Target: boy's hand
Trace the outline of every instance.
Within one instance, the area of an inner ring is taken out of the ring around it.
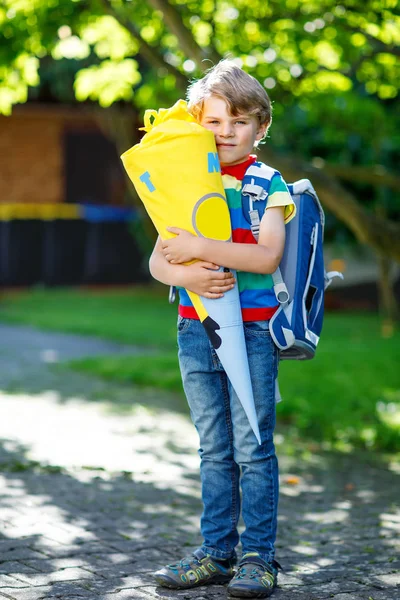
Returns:
[[[182,281],[183,287],[201,296],[211,299],[216,299],[222,297],[227,292],[234,287],[236,281],[231,272],[222,272],[218,271],[219,267],[213,263],[201,261],[198,261],[190,265],[184,267],[185,271],[184,281]]]
[[[168,227],[167,230],[172,233],[176,234],[176,237],[166,240],[162,242],[162,251],[167,261],[173,264],[179,264],[192,261],[197,258],[195,248],[199,238],[186,230],[175,227]]]

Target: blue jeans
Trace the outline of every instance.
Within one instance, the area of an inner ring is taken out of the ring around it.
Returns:
[[[178,317],[178,354],[183,384],[193,422],[199,434],[200,445],[202,496],[204,510],[201,519],[201,531],[204,541],[201,549],[215,558],[226,559],[235,556],[235,549],[239,541],[237,526],[241,511],[245,526],[241,539],[243,553],[256,552],[268,563],[273,561],[277,526],[277,510],[279,490],[278,475],[278,466],[273,439],[275,423],[275,383],[278,365],[278,353],[269,333],[267,321],[245,323],[245,336],[254,396],[262,443],[259,445],[243,409],[209,340],[201,323],[196,320]],[[242,491],[242,502],[240,495],[240,486]]]

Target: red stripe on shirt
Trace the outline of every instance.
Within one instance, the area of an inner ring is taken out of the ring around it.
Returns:
[[[278,306],[267,308],[246,308],[242,309],[242,318],[244,322],[252,321],[269,320],[277,310]],[[180,316],[184,318],[199,320],[199,318],[193,306],[187,306],[179,305],[178,311]]]
[[[269,320],[277,310],[279,305],[268,308],[242,308],[242,318],[244,322],[251,321],[256,321]]]
[[[237,228],[232,231],[232,241],[238,243],[258,244],[254,237],[251,230],[249,229],[245,229]]]
[[[199,320],[199,318],[196,311],[193,306],[184,306],[180,304],[179,303],[178,312],[178,313],[181,317],[186,318]]]

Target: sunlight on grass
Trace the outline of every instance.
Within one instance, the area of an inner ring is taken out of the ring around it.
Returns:
[[[176,342],[176,307],[168,303],[167,287],[138,287],[122,290],[108,290],[60,289],[52,290],[36,289],[32,291],[17,292],[3,297],[0,306],[0,321],[12,323],[20,323],[49,330],[95,336],[130,344],[135,344],[160,348],[172,348]]]
[[[71,361],[67,365],[78,371],[89,373],[124,383],[129,383],[183,393],[181,380],[178,363],[177,353],[170,353],[149,355],[143,356],[109,356],[83,359]]]
[[[278,406],[278,422],[293,429],[309,439],[324,443],[326,449],[334,447],[343,451],[351,451],[354,446],[391,451],[399,450],[400,426],[400,376],[398,367],[400,355],[400,334],[396,331],[391,339],[381,337],[381,322],[376,314],[326,314],[320,345],[313,361],[283,361],[280,367],[280,385],[283,401]],[[183,395],[177,359],[176,328],[176,307],[168,304],[166,287],[129,288],[123,291],[37,290],[6,297],[0,307],[0,320],[28,324],[40,328],[92,335],[159,350],[151,354],[91,357],[70,363],[74,369],[117,382],[161,389]]]

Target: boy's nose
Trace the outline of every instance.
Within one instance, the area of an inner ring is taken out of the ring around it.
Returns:
[[[221,126],[220,135],[223,137],[231,137],[233,134],[233,129],[231,125],[232,124],[226,123]]]

